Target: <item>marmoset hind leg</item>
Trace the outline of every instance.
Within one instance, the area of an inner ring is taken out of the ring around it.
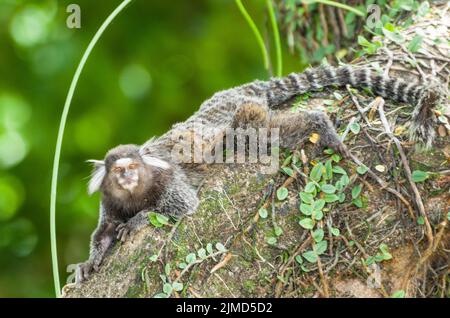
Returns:
[[[328,117],[325,113],[318,111],[303,111],[295,114],[289,113],[269,113],[266,106],[255,104],[244,104],[238,108],[235,114],[233,124],[233,128],[241,128],[245,129],[250,128],[280,128],[280,147],[292,148],[307,141],[313,132],[319,134],[318,146],[322,148],[329,147],[340,153],[344,156],[348,157],[348,150],[339,138],[333,125]]]
[[[320,149],[328,147],[338,152],[345,157],[349,157],[349,151],[340,139],[333,125],[328,116],[324,112],[316,111],[304,111],[294,114],[289,114],[283,113],[274,115],[270,120],[270,128],[279,127],[280,129],[280,147],[292,148],[307,141],[311,136],[314,133],[318,134],[319,138],[317,145]]]

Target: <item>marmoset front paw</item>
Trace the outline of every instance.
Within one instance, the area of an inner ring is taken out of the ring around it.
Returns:
[[[99,266],[95,266],[93,261],[89,260],[85,262],[78,264],[75,277],[76,279],[75,281],[77,284],[86,281],[90,276],[93,271],[97,271]]]
[[[124,242],[137,231],[136,230],[130,223],[132,222],[126,222],[120,224],[116,227],[117,237],[118,240],[122,242]]]

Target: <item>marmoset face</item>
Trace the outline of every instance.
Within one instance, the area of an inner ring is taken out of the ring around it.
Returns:
[[[140,178],[145,172],[142,162],[136,160],[131,158],[122,158],[115,161],[111,167],[110,171],[112,178],[116,184],[118,186],[125,190],[132,192],[138,186]]]
[[[140,153],[140,148],[135,145],[121,145],[110,150],[107,154],[104,160],[90,160],[94,165],[94,171],[89,182],[88,191],[91,194],[101,188],[114,196],[122,197],[127,192],[132,194],[141,193],[150,188],[156,180],[162,171],[170,171],[170,164],[166,161],[150,155]]]

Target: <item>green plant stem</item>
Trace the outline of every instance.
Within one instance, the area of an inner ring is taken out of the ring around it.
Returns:
[[[260,47],[263,58],[265,70],[269,70],[269,58],[267,50],[265,46],[263,38],[260,33],[254,22],[243,5],[241,0],[235,0],[236,4],[252,30],[255,36]]]
[[[333,6],[352,12],[359,16],[364,17],[365,15],[364,13],[359,10],[345,4],[329,0],[314,0],[310,1],[302,1],[305,2],[307,4],[317,3],[321,3],[327,5]]]
[[[283,76],[282,75],[282,54],[281,47],[280,36],[276,19],[274,11],[273,4],[272,0],[266,0],[267,7],[269,14],[271,22],[274,35],[275,44],[276,50],[277,70],[276,75],[279,77]]]
[[[56,234],[56,224],[55,220],[56,210],[57,183],[58,179],[59,165],[61,149],[66,122],[70,106],[76,87],[78,81],[83,68],[90,54],[98,40],[109,25],[114,19],[132,0],[124,0],[107,18],[100,27],[92,39],[82,57],[79,63],[71,83],[65,102],[60,122],[56,144],[53,166],[50,201],[50,232],[51,248],[52,264],[55,292],[57,297],[61,296],[57,253]]]

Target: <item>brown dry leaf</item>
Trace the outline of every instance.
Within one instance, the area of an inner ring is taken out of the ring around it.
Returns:
[[[382,173],[386,171],[386,167],[383,165],[376,165],[375,168],[377,171],[382,172]]]
[[[312,133],[309,139],[310,142],[314,144],[316,144],[320,139],[320,135],[316,133]]]
[[[447,134],[447,130],[443,125],[439,125],[438,129],[438,133],[440,137],[445,137]]]
[[[394,131],[394,135],[396,136],[400,136],[401,135],[406,131],[406,127],[401,125],[402,126],[397,126]]]
[[[220,262],[213,267],[210,273],[212,274],[213,273],[219,269],[226,265],[233,256],[233,254],[229,253],[228,253],[221,262]]]

